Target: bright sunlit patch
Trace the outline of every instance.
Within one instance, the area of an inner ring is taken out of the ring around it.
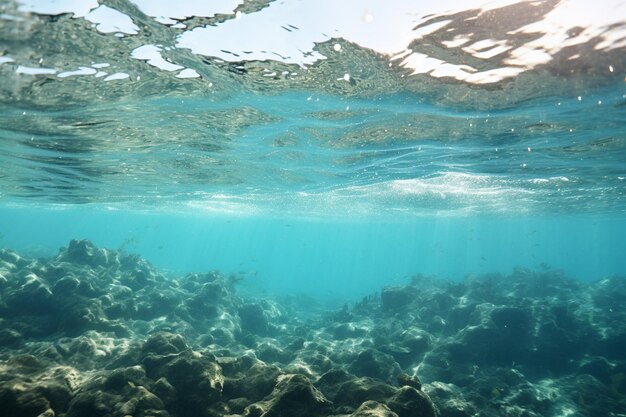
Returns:
[[[196,78],[200,77],[200,74],[196,71],[194,69],[186,68],[187,69],[183,69],[180,73],[175,76],[178,78]]]
[[[145,60],[150,65],[165,71],[171,72],[179,70],[184,68],[183,66],[172,63],[164,59],[160,52],[164,49],[162,47],[155,45],[144,45],[137,48],[132,51],[131,57],[140,60]]]
[[[98,1],[96,0],[19,0],[18,3],[19,4],[18,11],[49,15],[58,15],[67,13],[71,13],[75,17],[84,17],[93,9],[99,6]]]
[[[120,72],[106,76],[108,77],[104,78],[104,81],[109,81],[124,80],[129,78],[129,74]]]
[[[218,0],[214,1],[192,0],[173,2],[166,0],[131,0],[131,2],[138,6],[141,11],[147,15],[152,17],[160,23],[170,25],[174,25],[180,20],[195,16],[206,17],[211,17],[217,14],[226,14],[233,13],[236,7],[244,2],[239,0]]]
[[[70,71],[63,72],[58,74],[59,79],[60,78],[65,78],[73,76],[89,75],[93,75],[97,73],[97,70],[93,68],[87,67],[79,67],[79,69],[78,70]]]
[[[16,72],[17,74],[34,75],[39,75],[56,74],[58,70],[51,68],[29,67],[21,65],[17,67]]]
[[[88,20],[96,24],[96,29],[102,33],[113,33],[118,32],[131,35],[137,34],[140,28],[133,23],[130,17],[112,8],[105,5],[102,5],[97,8],[89,12],[85,17]]]

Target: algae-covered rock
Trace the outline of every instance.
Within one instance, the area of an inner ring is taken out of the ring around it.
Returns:
[[[374,349],[366,349],[360,353],[356,360],[351,364],[350,369],[351,372],[358,376],[365,376],[379,379],[386,382],[391,382],[400,372],[400,367],[391,355],[379,351]]]
[[[258,401],[270,394],[276,385],[281,371],[276,365],[268,365],[263,362],[257,362],[249,368],[246,372],[241,374],[238,378],[226,378],[224,388],[224,394],[232,398],[245,397],[253,402]]]
[[[385,403],[384,402],[396,392],[397,389],[379,380],[367,377],[361,377],[348,380],[340,385],[334,400],[338,405],[348,405],[356,408],[365,401],[372,400]]]
[[[388,407],[398,415],[398,417],[411,417],[415,416],[426,417],[439,417],[439,412],[437,408],[433,403],[429,396],[424,392],[408,386],[403,386],[390,397],[387,402]]]
[[[241,320],[241,325],[242,329],[251,333],[263,336],[268,334],[269,328],[268,319],[262,305],[255,303],[250,304],[245,304],[240,308],[238,313]]]
[[[383,309],[391,311],[398,310],[405,308],[414,301],[416,300],[417,290],[414,286],[405,286],[403,287],[385,287],[381,292],[381,302]]]
[[[437,406],[440,411],[440,414],[445,417],[469,417],[477,415],[477,410],[476,406],[466,399],[463,393],[458,387],[453,384],[448,384],[437,381],[428,385],[428,392],[429,396]],[[491,396],[492,401],[497,398],[493,398],[494,393],[492,391]]]
[[[398,417],[398,415],[392,411],[384,404],[374,401],[366,401],[353,413],[349,417]]]
[[[60,261],[67,262],[79,265],[87,265],[91,267],[104,267],[116,265],[119,265],[119,261],[117,252],[104,249],[97,248],[88,240],[71,240],[67,248],[58,255],[57,260]]]
[[[211,415],[213,407],[221,400],[224,383],[224,378],[214,356],[193,351],[188,346],[185,340],[180,335],[162,332],[148,339],[142,350],[142,362],[145,367],[147,375],[153,380],[159,380],[158,391],[167,395],[166,399],[170,409],[179,414],[186,415]]]
[[[397,380],[398,384],[400,387],[405,386],[409,386],[414,388],[418,390],[422,390],[422,384],[420,380],[417,376],[410,376],[404,373],[403,373],[399,375],[398,374]]]
[[[619,416],[626,393],[626,365],[623,351],[626,317],[623,307],[626,284],[623,278],[612,278],[593,283],[573,283],[561,274],[517,269],[511,275],[472,276],[453,284],[421,276],[406,287],[386,288],[380,296],[366,297],[362,302],[333,311],[290,297],[282,306],[270,297],[249,299],[236,293],[235,282],[218,272],[194,273],[181,277],[166,277],[138,256],[101,249],[86,241],[75,241],[53,258],[34,259],[0,249],[0,415],[14,417],[212,417],[235,416],[434,417],[439,409],[442,417],[499,416],[509,417],[557,415],[568,409],[582,417]]]
[[[291,374],[278,377],[278,382],[270,395],[263,401],[250,406],[246,410],[244,416],[249,417],[253,416],[268,417],[298,416],[305,417],[321,417],[329,415],[332,410],[332,403],[324,397],[322,393],[313,386],[309,379],[302,375],[294,374]]]
[[[40,360],[30,355],[17,355],[5,363],[0,363],[0,408],[2,415],[31,417],[59,415],[67,410],[71,399],[77,388],[76,384],[79,379],[78,372],[74,368],[62,366],[55,366]]]

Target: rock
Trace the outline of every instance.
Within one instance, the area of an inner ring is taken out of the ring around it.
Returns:
[[[258,360],[252,351],[247,351],[244,355],[236,357],[234,356],[223,356],[217,358],[218,363],[221,367],[224,375],[230,377],[237,377],[249,371],[254,365],[258,364],[266,367],[266,364]],[[275,384],[275,381],[271,386],[272,389]],[[271,367],[278,369],[275,365]]]
[[[340,368],[335,368],[328,371],[321,376],[316,383],[316,387],[329,399],[334,402],[336,401],[336,396],[342,385],[346,382],[354,379],[354,376]]]
[[[333,338],[337,340],[343,340],[351,338],[356,338],[363,337],[367,334],[367,330],[357,327],[352,323],[341,323],[334,326],[332,330]]]
[[[418,390],[418,391],[422,389],[422,385],[420,379],[416,376],[410,376],[404,373],[402,373],[397,377],[397,381],[400,387],[405,386],[407,386],[412,387]]]
[[[2,328],[0,331],[0,347],[16,347],[21,344],[23,339],[23,335],[19,332],[13,329],[7,328]],[[0,318],[0,325],[2,325],[2,322]]]
[[[168,392],[175,398],[169,398],[168,409],[175,414],[204,416],[209,414],[214,407],[220,405],[224,383],[224,379],[220,367],[213,356],[192,351],[181,336],[165,332],[161,332],[147,341],[142,350],[142,362],[146,368],[146,373],[151,379],[156,380],[163,378],[160,388]]]
[[[617,360],[622,361],[626,360],[626,355],[624,347],[626,344],[626,329],[623,328],[619,329],[614,329],[608,332],[601,339],[596,342],[597,347],[597,351],[601,353],[611,360]]]
[[[467,400],[459,388],[453,384],[448,384],[437,381],[428,385],[428,393],[440,411],[441,416],[446,417],[472,417],[477,415],[477,408]]]
[[[591,375],[601,381],[608,384],[610,380],[611,375],[615,373],[615,368],[606,358],[597,356],[589,357],[582,359],[579,366],[579,373],[583,374],[587,374]]]
[[[305,367],[308,371],[288,372],[291,373],[301,373],[315,375],[317,376],[325,373],[332,369],[334,365],[333,361],[327,356],[312,349],[307,349],[297,354],[289,366],[301,367]]]
[[[419,359],[432,347],[432,336],[426,332],[413,327],[403,331],[399,336],[401,346],[404,346],[409,349],[414,358]]]
[[[286,363],[290,361],[291,357],[291,353],[282,349],[274,343],[267,341],[265,341],[257,345],[256,349],[258,357],[262,360],[269,363]]]
[[[379,379],[386,382],[391,382],[400,372],[400,367],[391,355],[379,351],[374,349],[366,349],[360,353],[356,360],[350,365],[350,371],[357,376],[365,376]]]
[[[173,387],[165,377],[160,377],[153,385],[153,392],[163,401],[165,405],[169,405],[175,401],[178,395],[176,388]]]
[[[302,375],[294,374],[279,376],[276,386],[270,395],[263,401],[250,406],[245,411],[245,416],[279,417],[288,416],[311,417],[318,417],[327,416],[332,411],[332,403],[325,398],[323,394],[312,385],[309,379]]]
[[[277,366],[273,365],[268,365],[262,362],[257,362],[249,368],[245,374],[238,378],[226,378],[224,388],[224,395],[232,398],[243,397],[247,398],[253,402],[259,401],[271,393],[276,385],[279,376],[281,372]]]
[[[104,267],[114,265],[119,265],[119,260],[116,252],[109,251],[105,249],[98,249],[88,240],[71,240],[68,246],[65,250],[61,250],[57,258],[58,261],[68,262],[79,265],[87,265],[94,268],[97,267]]]
[[[377,349],[381,352],[389,355],[399,364],[401,368],[405,369],[411,367],[411,365],[418,361],[418,358],[412,353],[410,349],[404,346],[399,345],[391,343],[377,346]]]
[[[141,416],[168,417],[171,415],[164,408],[163,402],[146,388],[142,386],[135,386],[132,382],[116,388],[110,387],[103,387],[99,380],[93,380],[86,388],[77,393],[71,402],[65,417],[105,416],[108,415],[123,417],[129,415]]]
[[[145,370],[140,366],[136,365],[128,368],[119,368],[112,371],[104,378],[102,385],[104,389],[118,391],[124,389],[129,383],[137,386],[141,385],[146,386],[150,385],[150,382],[146,376]]]
[[[606,416],[619,415],[622,411],[617,412],[617,410],[623,410],[622,406],[626,396],[626,391],[623,385],[624,376],[622,373],[621,378],[612,380],[609,390],[607,390],[605,385],[590,375],[570,375],[560,379],[554,384],[559,387],[561,392],[574,404],[579,411],[580,415],[591,416]],[[538,391],[536,397],[541,405],[546,401],[555,401],[551,398]],[[620,382],[623,386],[613,385]]]
[[[147,357],[147,356],[176,354],[190,349],[185,340],[181,335],[165,332],[159,332],[148,339],[144,345],[142,351],[142,356]]]
[[[493,322],[499,329],[508,333],[520,343],[525,342],[531,330],[529,313],[525,309],[514,307],[501,307],[493,310],[490,315]]]
[[[252,304],[245,304],[240,308],[238,313],[241,320],[241,329],[257,335],[263,336],[268,334],[269,328],[269,323],[266,315],[261,305],[254,303]]]
[[[439,411],[433,403],[428,395],[424,392],[408,386],[404,386],[398,390],[391,396],[387,402],[388,407],[400,417],[411,417],[415,416],[426,417],[439,417]]]
[[[432,417],[438,408],[442,417],[556,415],[569,408],[586,417],[618,415],[626,398],[625,335],[626,279],[614,277],[595,283],[575,282],[557,272],[517,269],[508,276],[496,274],[467,278],[464,282],[451,284],[419,276],[409,286],[387,288],[355,305],[334,312],[297,297],[286,298],[282,306],[269,299],[247,299],[236,294],[234,281],[217,272],[190,274],[182,278],[165,277],[138,256],[99,249],[87,241],[73,241],[53,259],[33,259],[0,249],[0,415],[23,417],[127,417],[223,417],[299,415],[346,417]],[[416,369],[424,380],[437,381],[424,385],[413,375]]]
[[[246,408],[251,402],[248,398],[241,397],[239,398],[235,398],[228,400],[227,405],[230,411],[238,414],[242,414],[244,413]]]
[[[6,268],[9,269],[15,269],[19,262],[21,258],[19,254],[11,250],[5,249],[0,249],[0,261],[2,261],[6,263]]]
[[[381,381],[367,377],[351,379],[341,384],[338,390],[334,400],[337,405],[347,405],[355,408],[361,405],[364,401],[371,400],[380,402],[384,402],[397,391],[395,388]]]
[[[42,416],[51,417],[65,412],[73,395],[73,388],[68,381],[72,381],[77,373],[75,369],[67,367],[47,367],[45,363],[30,355],[19,355],[12,358],[6,363],[0,363],[0,408],[2,415],[32,417]]]
[[[349,417],[398,417],[398,415],[389,409],[385,404],[379,403],[375,401],[366,401],[353,413]]]
[[[381,292],[381,303],[384,310],[391,311],[400,310],[406,307],[416,299],[419,291],[413,286],[405,286],[403,287],[385,287]]]
[[[30,272],[21,277],[5,294],[5,300],[8,316],[23,315],[43,315],[50,314],[53,310],[53,302],[52,292],[45,280],[34,273]]]
[[[211,359],[196,353],[188,352],[176,355],[170,360],[161,366],[155,369],[150,369],[150,372],[158,378],[165,377],[177,391],[181,396],[191,394],[204,398],[208,401],[214,400],[220,398],[224,382],[219,365],[211,360]]]

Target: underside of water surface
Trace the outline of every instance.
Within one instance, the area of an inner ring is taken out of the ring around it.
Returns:
[[[0,415],[10,417],[622,417],[626,416],[626,31],[626,2],[615,0],[448,0],[444,1],[228,0],[0,0]]]

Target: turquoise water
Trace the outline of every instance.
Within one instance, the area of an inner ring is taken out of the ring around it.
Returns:
[[[337,9],[333,22],[306,20],[296,10],[310,10],[307,3],[256,4],[231,14],[189,5],[167,12],[140,2],[111,7],[88,3],[19,1],[3,4],[2,93],[0,104],[0,193],[2,246],[50,256],[74,237],[89,239],[100,246],[138,253],[157,266],[175,273],[216,269],[243,276],[246,287],[265,293],[304,293],[325,299],[361,297],[421,273],[458,281],[471,274],[510,273],[514,268],[561,269],[574,278],[588,281],[626,273],[622,237],[626,228],[626,87],[618,17],[589,13],[575,14],[587,29],[558,48],[549,45],[561,29],[550,29],[528,44],[516,34],[569,16],[554,3],[530,14],[523,6],[483,6],[501,20],[466,23],[463,6],[451,3],[446,11],[398,2],[397,10],[367,6],[358,22],[351,20],[359,10]],[[545,55],[540,66],[526,49],[510,49],[506,59],[490,50],[517,43]],[[274,43],[258,45],[276,21],[292,22],[273,35]],[[372,30],[397,24],[397,37],[371,37]],[[258,36],[227,37],[219,31],[245,31],[258,26]],[[419,43],[401,44],[400,39],[429,41],[438,47],[428,50]],[[445,28],[419,32],[442,19],[447,16]],[[222,39],[223,48],[212,47],[214,39]],[[586,51],[593,39],[605,41]],[[332,24],[334,35],[321,30]],[[525,18],[507,20],[511,13]]]
[[[626,0],[446,0],[437,2],[348,0],[176,0],[0,0],[0,414],[4,417],[279,417],[521,417],[625,417],[626,397]]]
[[[189,213],[159,213],[78,207],[49,210],[38,208],[3,208],[0,223],[4,244],[26,254],[49,257],[73,238],[89,238],[98,246],[124,250],[128,253],[139,253],[157,267],[175,274],[216,269],[243,278],[242,288],[258,295],[279,294],[305,294],[333,304],[357,300],[387,285],[405,285],[416,273],[430,275],[453,281],[460,281],[468,275],[498,272],[508,275],[518,266],[538,270],[562,270],[570,277],[584,281],[591,281],[626,273],[626,261],[621,250],[626,229],[623,218],[573,215],[511,218],[465,217],[446,218],[428,217],[414,219],[368,218],[347,219],[297,218],[286,216],[242,216]]]

